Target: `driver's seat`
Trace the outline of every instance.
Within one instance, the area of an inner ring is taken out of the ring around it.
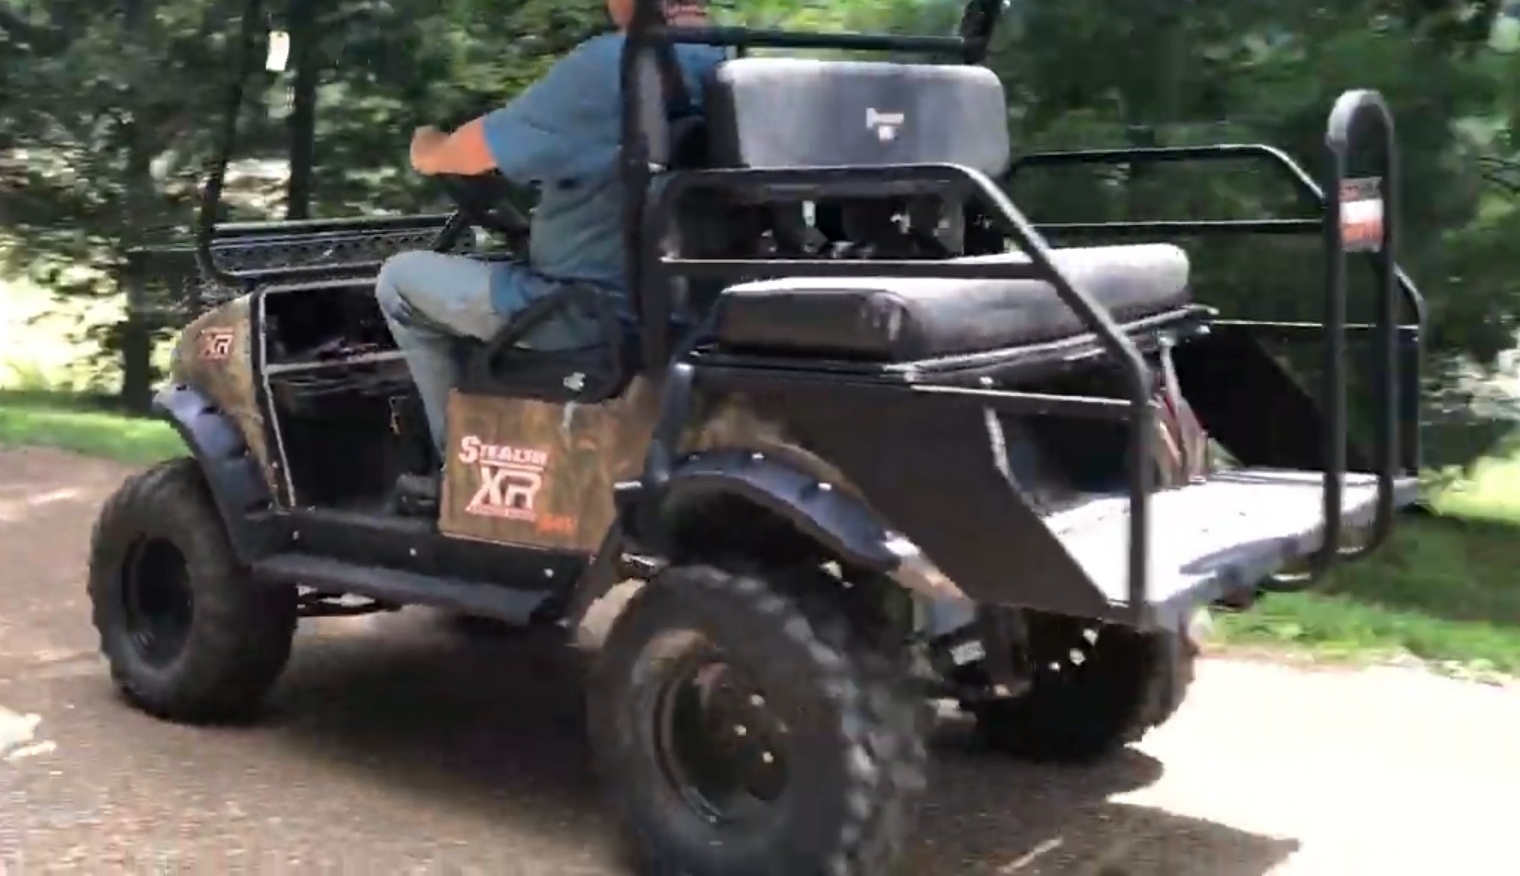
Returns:
[[[622,394],[637,366],[637,334],[620,313],[612,292],[587,284],[567,284],[531,303],[485,343],[469,339],[462,342],[465,365],[460,390],[469,394],[527,398],[556,403],[597,403]],[[532,348],[523,344],[535,329],[557,315],[576,312],[594,318],[598,326],[597,339],[591,344],[575,348],[544,350]]]
[[[469,339],[462,342],[465,367],[461,391],[472,394],[528,398],[557,403],[572,402],[594,404],[620,395],[638,369],[638,330],[620,314],[612,293],[587,284],[569,284],[533,302],[485,343]],[[706,119],[693,113],[671,120],[667,143],[661,147],[664,168],[673,172],[708,166]],[[559,350],[536,350],[522,344],[534,329],[558,314],[576,310],[593,317],[599,325],[598,342],[584,347]]]

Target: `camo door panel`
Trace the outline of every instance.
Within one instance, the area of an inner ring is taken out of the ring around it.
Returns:
[[[620,398],[598,405],[562,405],[536,401],[451,393],[448,408],[448,443],[439,530],[450,536],[552,549],[591,552],[597,548],[614,518],[613,487],[618,481],[639,472],[654,420],[655,406],[649,387],[640,379]]]

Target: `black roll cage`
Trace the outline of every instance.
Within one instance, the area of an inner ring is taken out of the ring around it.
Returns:
[[[1260,160],[1282,169],[1300,191],[1322,206],[1320,217],[1302,219],[1181,222],[1114,222],[1039,226],[1029,222],[997,182],[971,168],[945,164],[892,167],[822,167],[775,170],[732,169],[671,172],[655,163],[651,143],[670,132],[653,130],[641,108],[643,77],[653,74],[663,87],[674,73],[673,46],[682,43],[734,47],[817,48],[947,56],[966,64],[983,63],[1005,0],[968,0],[957,36],[790,32],[762,28],[670,26],[663,21],[662,0],[636,0],[622,63],[623,135],[621,167],[627,193],[628,290],[638,324],[643,370],[667,379],[662,421],[650,451],[644,486],[658,489],[670,469],[668,440],[699,374],[681,354],[687,349],[671,332],[671,281],[678,277],[832,275],[1044,280],[1077,315],[1126,376],[1127,400],[1065,399],[1065,406],[1088,404],[1087,415],[1129,421],[1129,607],[1138,619],[1146,609],[1152,426],[1152,375],[1141,353],[1111,316],[1054,265],[1043,232],[1066,234],[1319,233],[1327,254],[1322,324],[1231,321],[1233,325],[1282,337],[1316,329],[1323,335],[1322,430],[1324,541],[1303,574],[1273,579],[1271,589],[1303,589],[1338,560],[1365,556],[1384,542],[1393,525],[1396,477],[1418,473],[1418,413],[1399,410],[1398,395],[1419,374],[1425,307],[1417,288],[1396,264],[1398,193],[1397,149],[1391,112],[1376,91],[1354,91],[1341,95],[1329,117],[1325,138],[1325,166],[1318,182],[1285,154],[1267,145],[1239,144],[1177,148],[1141,148],[1028,154],[1014,160],[1009,176],[1031,166],[1060,164],[1151,163],[1189,160]],[[667,256],[658,245],[681,196],[697,189],[790,200],[857,195],[956,194],[978,199],[1029,259],[1027,264],[959,264],[913,261],[694,259]],[[1371,538],[1357,550],[1340,549],[1346,451],[1346,333],[1370,331],[1375,341],[1378,413],[1374,454],[1379,496]],[[247,0],[240,36],[240,73],[229,88],[222,143],[206,180],[196,238],[196,257],[207,278],[246,290],[271,279],[295,279],[327,271],[320,265],[230,272],[212,258],[216,213],[241,105],[243,84],[253,70],[262,1]],[[1375,325],[1347,326],[1347,246],[1341,221],[1353,147],[1369,136],[1376,156],[1365,175],[1378,182],[1383,205],[1382,237],[1367,254],[1378,281]],[[1036,394],[933,387],[1000,410],[1047,408]],[[655,175],[668,177],[659,197],[649,197]],[[368,220],[375,228],[404,219],[385,217]],[[344,228],[362,227],[366,220],[348,220]],[[1400,297],[1411,317],[1400,320]]]
[[[629,222],[629,287],[639,319],[645,369],[665,373],[680,349],[670,336],[670,281],[677,277],[831,275],[1043,280],[1052,286],[1124,372],[1128,405],[1121,413],[1106,399],[1087,399],[1093,416],[1118,416],[1129,421],[1129,607],[1139,617],[1147,604],[1149,501],[1153,477],[1148,461],[1153,432],[1152,375],[1141,353],[1105,309],[1069,281],[1053,263],[1045,238],[995,182],[974,169],[955,165],[708,170],[674,173],[654,200],[648,196],[652,174],[648,132],[641,130],[636,91],[624,88],[624,170],[630,201],[643,204],[642,222]],[[1326,131],[1326,165],[1320,186],[1282,151],[1259,145],[1081,151],[1027,155],[1015,161],[1009,174],[1036,164],[1116,163],[1255,158],[1285,170],[1299,190],[1324,206],[1319,220],[1246,220],[1242,222],[1100,223],[1049,229],[1069,233],[1300,233],[1319,230],[1326,252],[1322,363],[1323,543],[1304,572],[1272,579],[1271,589],[1301,589],[1319,578],[1335,561],[1365,557],[1382,544],[1393,528],[1396,477],[1418,472],[1418,417],[1399,414],[1400,365],[1417,375],[1425,307],[1419,292],[1396,264],[1398,192],[1397,152],[1392,115],[1381,96],[1368,90],[1344,93],[1331,112]],[[1030,261],[1026,264],[953,264],[917,261],[690,259],[664,256],[657,247],[682,195],[697,188],[786,199],[938,193],[977,197]],[[1341,215],[1354,142],[1370,134],[1377,141],[1373,177],[1379,181],[1383,209],[1382,236],[1370,259],[1378,279],[1377,322],[1368,328],[1374,334],[1379,406],[1374,453],[1378,488],[1375,520],[1367,543],[1348,551],[1340,548],[1346,451],[1346,331],[1347,249]],[[659,0],[637,0],[623,61],[625,84],[633,81],[641,64],[663,73],[674,67],[658,58],[679,42],[741,47],[826,48],[958,56],[964,64],[984,61],[1003,0],[970,0],[957,37],[932,37],[873,34],[805,34],[736,28],[666,26]],[[1042,404],[1012,392],[1000,403],[978,390],[963,390],[968,396],[1003,410]],[[693,368],[671,369],[669,393],[687,395],[698,375]],[[661,429],[651,450],[651,488],[669,463],[660,457],[667,429]],[[1287,324],[1235,321],[1236,326],[1291,334]],[[1412,323],[1399,322],[1401,296],[1412,313]]]

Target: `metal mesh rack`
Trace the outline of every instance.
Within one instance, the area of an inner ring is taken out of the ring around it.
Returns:
[[[327,267],[335,279],[373,275],[386,258],[402,251],[431,249],[448,215],[425,215],[368,220],[323,220],[220,225],[211,244],[212,257],[217,266],[232,271],[277,271],[292,267]],[[129,253],[125,279],[131,312],[155,328],[180,327],[206,310],[241,294],[244,290],[220,285],[201,270],[191,242],[138,248]],[[474,251],[474,241],[466,235],[455,251]]]

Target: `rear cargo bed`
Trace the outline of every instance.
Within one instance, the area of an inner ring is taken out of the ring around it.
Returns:
[[[1320,547],[1323,539],[1322,473],[1265,469],[1240,469],[1216,474],[1206,482],[1158,492],[1151,499],[1148,593],[1152,606],[1182,609],[1193,603],[1215,599],[1235,588],[1252,586],[1297,558],[1307,556]],[[1100,495],[1045,517],[1046,523],[1102,594],[1116,604],[1128,603],[1128,559],[1129,501],[1125,495]],[[1347,528],[1369,525],[1374,518],[1377,488],[1375,475],[1353,473],[1346,475],[1342,516]],[[1395,504],[1402,507],[1415,501],[1417,485],[1413,478],[1396,480]]]

